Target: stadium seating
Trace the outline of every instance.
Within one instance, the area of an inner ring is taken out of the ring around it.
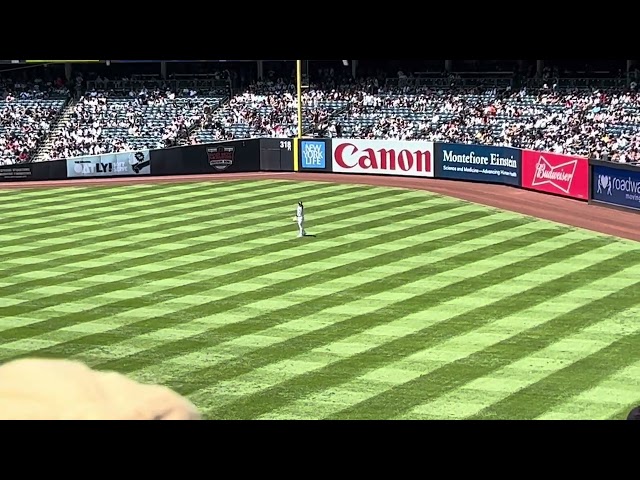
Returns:
[[[54,159],[138,149],[162,148],[168,145],[188,142],[194,128],[199,125],[205,112],[216,110],[225,99],[224,89],[216,88],[215,81],[167,82],[149,80],[138,82],[120,80],[116,81],[91,82],[87,91],[82,97],[70,103],[48,141],[41,150],[38,160]]]
[[[451,142],[489,144],[584,155],[631,163],[640,162],[640,95],[634,90],[622,91],[614,80],[603,84],[609,90],[599,90],[587,82],[568,83],[564,89],[555,84],[511,89],[504,78],[475,82],[439,78],[426,81],[411,79],[393,79],[380,88],[376,82],[365,81],[327,88],[314,86],[303,93],[303,129],[305,133],[333,137],[417,139]],[[258,83],[229,97],[230,90],[208,80],[152,81],[124,80],[88,82],[86,94],[75,99],[22,97],[0,100],[0,163],[35,161],[146,148],[160,148],[168,144],[205,143],[234,138],[295,136],[297,129],[297,105],[294,86],[282,80]]]
[[[12,164],[31,160],[38,148],[41,141],[45,139],[51,126],[55,122],[65,103],[65,98],[44,99],[40,98],[8,98],[0,99],[0,165]]]
[[[333,122],[342,124],[342,137],[368,138],[426,139],[449,142],[501,145],[599,157],[606,153],[619,161],[634,162],[640,160],[637,152],[640,146],[640,96],[635,92],[566,91],[559,92],[546,88],[540,91],[519,90],[515,91],[490,89],[480,92],[464,90],[444,90],[419,93],[399,93],[393,89],[376,96],[370,95],[333,118]]]
[[[270,83],[256,86],[249,91],[235,96],[212,115],[211,122],[204,128],[196,133],[196,137],[200,143],[208,143],[220,138],[289,137],[295,136],[297,132],[297,101],[295,95],[290,87],[277,92],[271,91]],[[336,112],[348,105],[349,101],[346,95],[318,90],[306,90],[303,96],[303,119],[302,126],[304,131],[309,131],[317,124],[323,122]]]

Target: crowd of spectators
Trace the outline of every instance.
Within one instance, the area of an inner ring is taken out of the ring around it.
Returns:
[[[26,162],[31,160],[40,143],[48,134],[52,124],[57,118],[64,104],[64,97],[68,93],[61,80],[45,83],[41,81],[30,83],[14,83],[6,80],[0,82],[0,145],[0,165],[7,165]]]
[[[266,81],[253,84],[244,92],[231,98],[223,107],[207,116],[202,128],[211,130],[215,138],[229,139],[241,136],[291,137],[297,135],[297,102],[295,85],[285,82],[282,78],[274,81]],[[332,112],[331,104],[347,103],[348,92],[336,90],[327,90],[314,87],[305,90],[303,94],[303,123],[306,128],[327,122]]]
[[[190,140],[191,129],[202,119],[205,109],[208,105],[208,99],[199,97],[197,91],[189,89],[177,93],[169,90],[143,88],[136,91],[131,91],[125,96],[102,90],[86,92],[73,106],[69,115],[62,120],[59,132],[52,141],[49,151],[44,154],[44,160],[111,153],[143,148],[147,149],[162,148]]]
[[[640,96],[633,87],[630,91],[559,91],[546,85],[537,91],[503,89],[475,90],[416,90],[405,86],[391,91],[381,88],[374,94],[366,94],[352,102],[348,110],[332,119],[332,123],[345,125],[344,136],[359,138],[389,138],[409,140],[421,139],[457,143],[471,143],[506,146],[601,158],[605,156],[614,161],[634,163],[640,160]]]
[[[418,139],[447,142],[488,144],[580,155],[631,163],[640,162],[640,96],[634,83],[626,90],[563,90],[552,84],[535,90],[526,88],[467,87],[435,88],[406,82],[408,76],[398,74],[399,81],[392,88],[376,77],[354,80],[338,79],[328,71],[303,91],[303,125],[305,132],[327,137]],[[41,84],[0,84],[0,164],[31,161],[43,140],[49,136],[48,148],[41,154],[41,160],[107,153],[142,148],[160,148],[170,145],[257,136],[289,137],[297,134],[297,105],[295,87],[289,80],[272,78],[255,84],[219,106],[195,90],[137,89],[124,94],[100,89],[81,93],[52,131],[60,113],[60,105],[42,100],[69,95],[61,80]],[[108,80],[96,78],[95,88],[106,85]]]

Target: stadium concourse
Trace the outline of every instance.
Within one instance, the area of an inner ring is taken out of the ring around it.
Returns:
[[[640,97],[633,82],[628,87],[605,81],[588,87],[574,83],[542,83],[535,86],[514,87],[509,83],[478,79],[474,82],[443,78],[395,78],[368,77],[355,80],[323,77],[303,92],[303,127],[306,134],[327,137],[360,138],[428,139],[435,141],[497,145],[586,156],[633,164],[640,162]],[[297,128],[297,109],[294,84],[281,78],[250,83],[244,88],[232,89],[231,84],[219,77],[190,79],[124,78],[114,80],[97,77],[89,81],[81,79],[70,89],[60,79],[46,82],[37,78],[28,82],[0,81],[0,165],[168,146],[203,143],[237,138],[294,136]]]

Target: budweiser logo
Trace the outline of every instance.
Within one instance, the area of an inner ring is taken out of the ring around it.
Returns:
[[[552,165],[542,154],[536,165],[534,176],[531,186],[551,185],[566,194],[570,194],[570,191],[578,161],[577,159],[572,159],[556,165]]]
[[[412,173],[426,173],[432,171],[431,153],[429,149],[422,150],[418,149],[395,148],[391,146],[380,148],[359,148],[353,143],[346,142],[338,145],[334,152],[334,159],[337,166],[345,170],[365,170],[372,173],[380,173],[384,172],[401,174]]]

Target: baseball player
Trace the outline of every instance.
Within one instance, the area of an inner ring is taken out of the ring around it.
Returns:
[[[299,231],[298,237],[302,237],[306,235],[306,233],[304,229],[304,207],[302,202],[298,202],[295,219],[296,219],[297,223],[298,223]]]

